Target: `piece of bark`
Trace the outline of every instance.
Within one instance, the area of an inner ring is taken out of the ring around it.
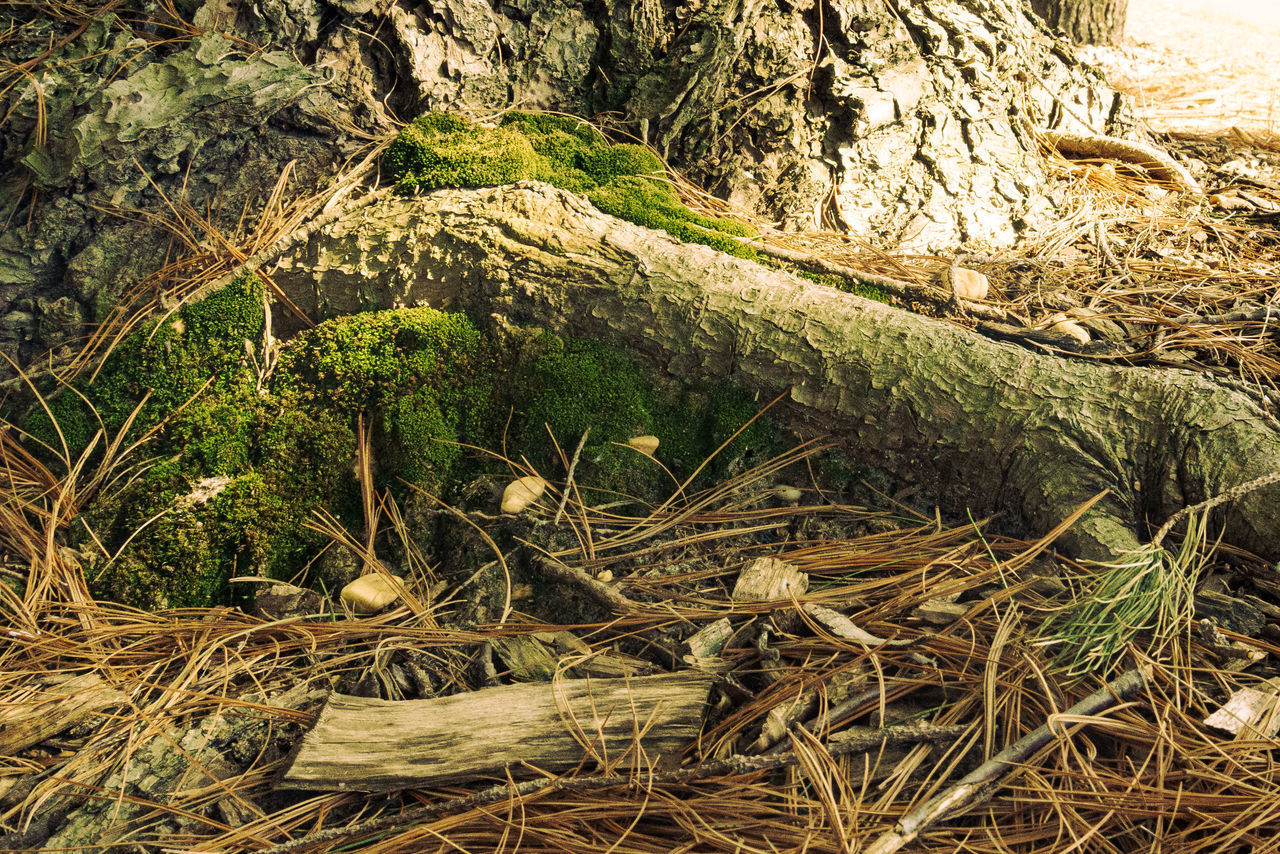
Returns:
[[[629,679],[585,679],[503,686],[438,699],[394,702],[332,694],[313,729],[306,735],[279,784],[292,789],[379,791],[462,781],[518,770],[521,764],[546,770],[565,770],[591,758],[629,766],[636,761],[635,741],[639,735],[641,766],[677,763],[683,749],[698,733],[712,678],[704,673],[686,672]]]
[[[970,605],[959,603],[942,598],[933,598],[925,601],[911,612],[911,616],[935,626],[948,626],[964,616],[971,609]]]
[[[127,695],[105,683],[97,674],[90,673],[76,676],[50,688],[45,692],[26,697],[21,703],[0,714],[0,755],[11,754],[36,744],[83,721],[96,711],[127,702]]]
[[[511,678],[518,681],[548,681],[555,675],[558,665],[558,657],[534,636],[513,635],[504,637],[494,637],[491,641],[498,656]]]
[[[1205,718],[1205,725],[1239,736],[1243,734],[1247,738],[1273,738],[1280,730],[1280,677],[1267,680],[1258,687],[1246,687],[1235,691],[1222,706]]]
[[[324,613],[325,605],[324,597],[315,591],[282,582],[277,582],[257,590],[254,601],[254,614],[268,620],[281,620],[296,616],[303,617]]]
[[[680,644],[680,652],[683,660],[691,664],[713,659],[719,655],[733,634],[733,628],[728,618],[722,618],[704,626]]]
[[[737,579],[731,598],[736,602],[764,602],[788,599],[801,596],[807,591],[808,577],[793,565],[774,558],[760,558],[755,560],[744,569]]]

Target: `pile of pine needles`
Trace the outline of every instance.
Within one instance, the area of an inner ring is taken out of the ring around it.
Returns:
[[[426,610],[402,607],[375,617],[255,618],[231,609],[143,614],[88,599],[77,562],[56,543],[87,486],[109,480],[114,462],[108,455],[100,470],[53,473],[5,442],[3,549],[26,577],[26,596],[4,595],[0,665],[0,828],[10,849],[26,849],[87,810],[99,835],[78,842],[154,851],[423,851],[854,851],[871,843],[976,767],[1037,728],[1048,741],[1010,765],[1010,773],[943,823],[924,826],[918,840],[931,851],[1004,852],[1038,851],[1259,850],[1280,831],[1280,778],[1271,737],[1224,735],[1203,721],[1231,692],[1259,680],[1224,668],[1221,649],[1196,641],[1183,614],[1163,634],[1140,630],[1125,637],[1106,669],[1074,673],[1047,621],[1070,601],[1060,580],[1086,588],[1097,572],[1055,558],[1039,543],[984,536],[978,524],[949,527],[889,502],[891,512],[831,503],[812,482],[798,506],[769,501],[778,473],[803,464],[820,446],[808,445],[709,489],[632,516],[584,505],[560,482],[529,522],[571,528],[580,546],[547,556],[587,580],[613,577],[615,616],[601,623],[560,626],[513,611],[497,623],[449,628],[454,593],[427,567],[411,581]],[[475,652],[498,638],[570,630],[594,653],[620,656],[658,670],[689,667],[667,644],[726,617],[736,634],[720,655],[722,678],[701,736],[687,747],[682,775],[584,767],[560,776],[514,767],[510,778],[372,796],[346,792],[314,795],[277,791],[272,782],[330,684],[385,666],[391,653],[412,654],[442,694],[478,689]],[[810,577],[809,592],[791,600],[743,604],[729,596],[737,573],[756,557],[781,558]],[[944,740],[841,754],[840,738],[910,724],[947,733]],[[1127,699],[1096,715],[1063,714],[1125,665],[1147,673]],[[191,735],[230,720],[253,720],[261,729],[250,750],[215,749]],[[814,604],[839,610],[873,639],[853,641],[810,617]],[[1249,640],[1260,653],[1280,654],[1269,642]],[[770,717],[789,725],[765,739]],[[774,760],[752,766],[743,756]]]

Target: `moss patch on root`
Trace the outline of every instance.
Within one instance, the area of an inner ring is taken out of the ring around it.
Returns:
[[[501,185],[534,177],[538,163],[529,141],[517,132],[506,128],[486,129],[454,114],[430,113],[416,119],[406,127],[388,149],[383,163],[396,178],[399,187],[406,191],[430,190],[446,187],[475,187]]]
[[[738,220],[699,216],[684,206],[666,177],[663,163],[646,147],[628,144],[612,145],[588,123],[569,117],[515,112],[507,114],[498,128],[484,128],[454,114],[428,113],[412,121],[390,146],[383,161],[401,189],[408,191],[498,185],[535,178],[572,192],[583,193],[602,211],[641,226],[666,231],[681,241],[705,244],[739,257],[758,259],[758,252],[735,237],[754,237],[757,232]]]
[[[371,429],[376,487],[406,495],[406,482],[453,502],[492,511],[487,494],[473,495],[465,487],[480,478],[506,479],[510,470],[491,455],[464,451],[464,445],[506,450],[552,478],[564,476],[562,459],[590,427],[575,479],[597,497],[628,495],[647,502],[662,501],[675,487],[660,465],[624,445],[633,436],[655,433],[661,442],[657,455],[681,480],[758,410],[750,396],[729,390],[655,388],[625,355],[599,342],[564,340],[545,332],[530,333],[499,348],[463,316],[421,308],[373,312],[330,320],[287,343],[271,376],[260,377],[263,288],[255,278],[243,278],[203,301],[142,329],[115,348],[96,378],[52,398],[51,408],[75,458],[102,424],[131,442],[151,433],[122,488],[103,490],[86,510],[70,545],[101,554],[87,532],[91,529],[114,558],[97,558],[87,568],[93,593],[103,598],[150,610],[233,603],[228,578],[240,575],[295,579],[326,543],[303,525],[321,507],[358,536],[363,524],[352,465],[358,418]],[[708,466],[704,478],[721,477],[779,451],[778,435],[765,421],[757,421]],[[52,446],[60,444],[52,422],[40,406],[33,406],[24,427]],[[421,547],[431,553],[435,531],[423,529]]]

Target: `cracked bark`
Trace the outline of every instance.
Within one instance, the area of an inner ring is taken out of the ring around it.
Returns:
[[[533,183],[503,188],[443,191],[418,199],[388,198],[335,221],[269,272],[301,307],[321,317],[381,306],[423,304],[485,316],[496,330],[512,324],[542,326],[561,334],[610,340],[672,378],[728,379],[770,396],[786,391],[789,419],[803,430],[834,433],[903,479],[930,482],[951,509],[1007,510],[1037,534],[1048,530],[1083,502],[1104,489],[1111,491],[1060,542],[1070,553],[1103,560],[1137,544],[1144,521],[1157,524],[1181,508],[1280,467],[1280,426],[1245,396],[1183,371],[1107,367],[1053,358],[975,336],[963,329],[842,293],[607,217],[576,196]],[[1248,496],[1221,514],[1228,541],[1273,559],[1280,556],[1279,488],[1271,487]]]
[[[51,348],[68,357],[93,323],[102,321],[118,297],[173,258],[168,203],[183,200],[230,234],[261,210],[283,171],[293,176],[282,203],[317,191],[367,137],[392,130],[391,114],[409,118],[424,110],[458,110],[485,117],[514,106],[584,115],[608,114],[668,152],[672,165],[712,192],[785,227],[834,226],[884,246],[948,252],[965,240],[1001,247],[1052,217],[1049,183],[1032,131],[1043,127],[1084,135],[1131,136],[1130,105],[1060,45],[1018,0],[803,0],[785,4],[732,0],[690,4],[659,0],[541,0],[515,5],[477,0],[272,0],[191,0],[179,4],[203,35],[142,46],[141,37],[175,28],[165,4],[144,4],[152,14],[103,15],[76,37],[73,24],[28,11],[14,18],[22,32],[0,46],[0,60],[20,66],[42,45],[60,45],[38,71],[0,92],[0,150],[0,259],[0,349],[25,364]]]
[[[1031,0],[1032,9],[1052,27],[1059,29],[1076,44],[1115,44],[1123,37],[1127,16],[1128,0]]]

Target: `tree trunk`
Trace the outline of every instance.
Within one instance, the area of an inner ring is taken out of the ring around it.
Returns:
[[[348,313],[358,307],[426,304],[490,318],[495,332],[515,323],[548,328],[565,335],[610,339],[670,378],[729,379],[770,397],[786,392],[791,420],[803,430],[833,432],[904,479],[928,481],[951,509],[1005,509],[1042,534],[1104,488],[1110,492],[1061,541],[1078,555],[1104,559],[1137,545],[1143,524],[1158,524],[1181,507],[1280,468],[1280,426],[1248,398],[1183,371],[1110,367],[1046,356],[975,336],[961,328],[872,302],[608,217],[575,195],[534,183],[494,189],[441,191],[419,199],[388,197],[326,226],[269,274],[298,306],[317,315]],[[1272,558],[1280,557],[1280,487],[1248,495],[1223,515],[1229,541]]]
[[[511,105],[614,116],[715,192],[791,226],[828,225],[874,238],[877,244],[949,249],[965,241],[1004,246],[1052,210],[1035,132],[1057,120],[1077,124],[1062,131],[1123,134],[1131,127],[1128,105],[1028,18],[1021,0],[807,0],[779,5],[756,0],[713,0],[697,6],[641,0],[538,0],[516,5],[475,0],[278,0],[191,0],[178,4],[136,4],[153,12],[65,21],[16,7],[14,36],[0,43],[0,57],[23,71],[0,95],[5,168],[0,183],[0,346],[25,361],[81,338],[124,291],[178,256],[204,253],[258,213],[322,191],[338,165],[393,128],[383,104],[406,118],[426,107],[488,114]],[[572,335],[612,337],[671,375],[727,376],[769,393],[788,391],[796,419],[841,432],[855,446],[890,458],[900,473],[934,478],[954,507],[1009,507],[1040,531],[1105,486],[1112,494],[1073,534],[1081,554],[1108,554],[1133,542],[1135,528],[1276,463],[1276,431],[1251,403],[1195,377],[1062,363],[830,291],[612,220],[569,195],[529,187],[393,200],[306,248],[332,266],[310,273],[293,261],[291,288],[341,311],[414,302],[479,309],[518,323],[544,323]],[[1279,525],[1260,492],[1231,517],[1234,541],[1275,555]],[[181,211],[210,217],[210,228],[174,234],[164,226]],[[192,26],[163,18],[176,8],[193,11]],[[394,212],[419,218],[393,230]],[[49,44],[44,58],[14,53]],[[350,298],[357,288],[378,292],[368,301]],[[403,271],[386,258],[413,260]],[[367,253],[357,234],[381,248]]]
[[[1075,63],[1014,0],[906,2],[902,0],[809,0],[780,4],[754,0],[717,0],[695,5],[654,0],[538,0],[514,5],[480,0],[272,0],[189,0],[175,4],[125,2],[130,13],[67,21],[14,7],[14,36],[0,43],[0,64],[24,68],[12,86],[0,87],[0,223],[0,348],[24,362],[81,339],[125,291],[179,255],[220,244],[221,235],[190,233],[178,241],[159,224],[171,219],[170,204],[209,214],[212,226],[229,235],[255,220],[283,173],[283,201],[312,194],[370,137],[394,131],[390,113],[408,120],[426,108],[488,115],[513,106],[610,117],[625,131],[644,136],[702,187],[786,226],[841,228],[884,246],[943,251],[965,241],[1008,246],[1052,212],[1035,130],[1062,121],[1062,131],[1125,136],[1133,130],[1131,109],[1097,74]],[[183,10],[191,22],[173,21],[165,8]],[[52,45],[42,61],[33,45]],[[156,33],[201,34],[162,39]]]
[[[1031,0],[1032,9],[1051,27],[1061,31],[1075,44],[1116,44],[1123,38],[1129,0]]]

